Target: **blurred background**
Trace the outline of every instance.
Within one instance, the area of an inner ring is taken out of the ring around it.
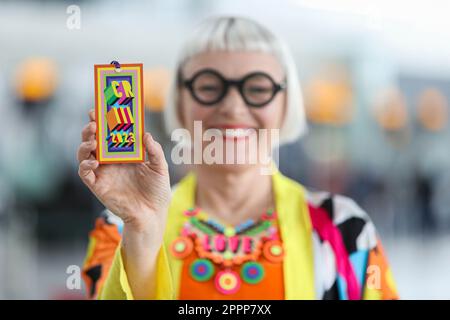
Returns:
[[[17,1],[0,1],[0,111],[3,127],[0,143],[0,299],[77,299],[86,297],[84,287],[71,290],[66,285],[70,266],[82,266],[90,230],[102,207],[81,183],[77,173],[76,150],[80,141],[80,130],[88,120],[87,111],[94,106],[93,65],[112,61],[144,63],[146,126],[170,153],[170,140],[164,135],[161,114],[176,55],[184,38],[194,26],[207,16],[221,14],[237,14],[255,18],[284,38],[294,53],[302,83],[310,130],[305,138],[280,149],[279,165],[282,172],[309,187],[327,190],[353,197],[371,216],[381,234],[402,299],[450,299],[450,142],[449,119],[450,85],[450,2],[443,0],[377,0],[245,0],[49,1]],[[171,166],[173,184],[183,175],[183,168]]]

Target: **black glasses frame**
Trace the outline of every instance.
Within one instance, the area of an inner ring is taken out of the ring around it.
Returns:
[[[235,86],[238,90],[242,98],[246,104],[252,107],[262,107],[266,105],[272,101],[278,92],[286,89],[286,83],[277,83],[273,80],[271,76],[264,72],[253,72],[246,75],[240,79],[227,79],[221,74],[217,71],[213,69],[202,69],[195,73],[190,79],[186,79],[182,80],[180,76],[180,83],[189,90],[194,100],[201,104],[205,106],[211,106],[221,101],[227,94],[231,86]],[[248,100],[244,93],[244,86],[246,81],[251,78],[257,76],[263,76],[267,78],[271,82],[273,87],[272,94],[269,100],[265,101],[261,103],[255,103]],[[196,79],[205,74],[211,74],[217,77],[222,82],[224,90],[222,94],[212,101],[204,101],[196,95],[193,86]]]

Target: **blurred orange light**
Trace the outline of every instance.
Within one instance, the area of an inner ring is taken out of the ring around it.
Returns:
[[[166,96],[170,85],[170,81],[171,77],[169,70],[161,67],[157,68],[149,69],[144,71],[144,103],[146,107],[151,111],[155,112],[159,112],[163,110],[165,105],[166,100]]]
[[[448,102],[446,96],[442,92],[437,89],[433,88],[428,88],[423,90],[419,97],[417,107],[417,116],[419,124],[428,130],[436,132],[444,129],[448,122]]]
[[[398,131],[405,128],[407,124],[408,120],[408,114],[405,99],[402,93],[396,88],[390,88],[385,90],[380,93],[376,100],[374,109],[375,113],[375,118],[380,126],[384,129],[388,131]]]
[[[353,93],[349,79],[348,72],[344,65],[332,64],[323,69],[320,75],[314,78],[307,86],[305,91],[306,113],[309,120],[315,123],[339,126],[347,124],[352,120],[353,112],[352,99],[353,101]]]
[[[47,58],[31,58],[26,60],[19,65],[16,71],[14,79],[14,83],[17,96],[21,99],[28,102],[37,102],[47,100],[54,94],[57,84],[57,66],[53,61]]]

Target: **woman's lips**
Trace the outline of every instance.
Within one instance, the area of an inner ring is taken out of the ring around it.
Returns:
[[[255,132],[252,128],[242,129],[244,128],[241,128],[237,129],[225,129],[225,130],[223,133],[222,131],[224,139],[228,140],[232,139],[233,140],[237,140],[246,139],[250,137]]]
[[[217,129],[221,131],[224,140],[240,140],[249,138],[252,135],[256,133],[256,129],[253,127],[248,126],[244,125],[216,125],[216,126],[208,128],[209,129]]]

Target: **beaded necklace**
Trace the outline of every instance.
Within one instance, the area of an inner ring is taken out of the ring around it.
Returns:
[[[183,212],[188,219],[184,224],[178,237],[171,243],[170,250],[173,256],[179,259],[187,258],[194,250],[199,258],[194,260],[189,267],[191,277],[195,280],[201,282],[206,282],[214,277],[215,288],[222,294],[234,294],[240,289],[241,281],[251,284],[258,284],[264,277],[264,266],[258,261],[262,256],[271,263],[281,263],[284,256],[284,251],[276,223],[277,215],[274,210],[269,209],[257,220],[250,219],[234,227],[222,225],[213,219],[201,217],[201,209],[196,207]],[[240,267],[240,273],[233,271],[231,267]]]

